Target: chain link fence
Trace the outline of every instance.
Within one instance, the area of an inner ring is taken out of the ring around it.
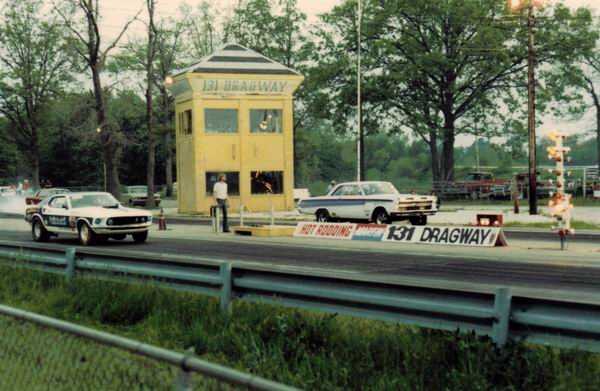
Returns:
[[[187,372],[169,362],[159,360],[160,352],[153,358],[111,346],[67,332],[10,316],[0,311],[0,390],[191,390],[278,389],[286,389],[286,387],[237,387],[194,372]],[[165,357],[176,357],[179,353],[163,351]],[[125,341],[124,346],[132,341],[113,336],[116,342]],[[240,377],[247,376],[228,369],[223,369]]]

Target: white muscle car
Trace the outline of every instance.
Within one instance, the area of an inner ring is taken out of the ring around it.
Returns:
[[[147,239],[149,229],[152,223],[152,216],[150,212],[142,210],[123,207],[111,194],[102,192],[83,192],[81,193],[73,193],[55,194],[42,201],[31,214],[32,237],[35,241],[42,242],[47,241],[50,237],[62,235],[71,236],[77,236],[82,245],[91,245],[98,242],[104,242],[110,238],[123,241],[127,235],[131,235],[136,243],[144,243]]]
[[[326,196],[307,198],[299,201],[298,210],[304,214],[315,214],[317,221],[324,222],[338,220],[365,220],[379,224],[385,224],[395,221],[408,220],[414,225],[426,225],[428,216],[433,215],[437,212],[437,197],[408,194],[400,194],[390,182],[349,182],[336,185]]]

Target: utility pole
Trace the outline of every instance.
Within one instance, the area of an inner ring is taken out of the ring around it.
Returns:
[[[537,198],[537,173],[536,150],[536,133],[535,112],[536,108],[535,99],[535,74],[536,56],[534,44],[534,28],[535,24],[534,9],[534,4],[532,0],[529,0],[527,24],[528,30],[528,124],[529,146],[529,211],[530,215],[538,215]]]
[[[357,66],[357,123],[358,127],[357,142],[357,181],[363,181],[365,177],[364,150],[364,139],[363,128],[361,87],[362,82],[361,63],[361,48],[362,14],[362,0],[358,0],[358,14],[357,53],[358,57]]]

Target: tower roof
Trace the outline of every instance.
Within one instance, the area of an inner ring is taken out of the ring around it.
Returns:
[[[300,75],[298,72],[262,55],[255,51],[235,43],[231,43],[225,45],[212,54],[203,58],[197,63],[174,73],[175,76],[185,73],[209,73],[232,74],[276,75]]]

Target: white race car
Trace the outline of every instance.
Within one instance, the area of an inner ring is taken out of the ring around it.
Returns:
[[[71,236],[77,236],[82,245],[91,245],[95,243],[104,242],[110,238],[123,241],[127,235],[131,235],[136,243],[144,243],[147,239],[149,229],[152,223],[152,214],[147,211],[123,207],[111,194],[102,192],[83,192],[76,193],[55,194],[43,200],[31,214],[32,235],[34,240],[40,242],[47,241],[50,237],[62,235]]]
[[[300,200],[298,204],[298,210],[304,214],[312,214],[316,216],[317,221],[324,222],[338,220],[348,221],[357,220],[365,220],[379,224],[386,224],[395,221],[408,220],[414,225],[426,225],[428,216],[437,213],[437,197],[408,194],[400,194],[390,182],[349,182],[336,185],[326,196],[308,198]]]

